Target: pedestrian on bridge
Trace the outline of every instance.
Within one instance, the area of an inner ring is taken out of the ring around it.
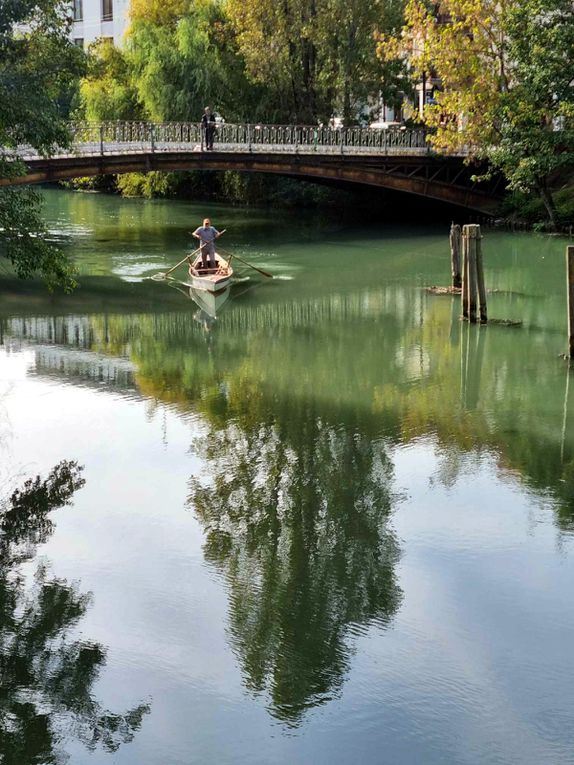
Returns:
[[[208,105],[204,110],[201,120],[201,129],[204,134],[205,150],[213,150],[213,142],[216,126],[215,116]]]
[[[220,236],[220,232],[211,225],[209,218],[205,218],[202,226],[197,228],[193,233],[194,237],[200,240],[201,243],[200,248],[202,260],[202,268],[209,268],[213,269],[217,268],[214,240]]]

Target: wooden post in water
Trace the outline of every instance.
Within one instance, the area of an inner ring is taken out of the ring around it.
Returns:
[[[568,246],[566,250],[567,287],[568,324],[569,352],[568,354],[570,359],[574,358],[574,246]]]
[[[462,318],[468,321],[469,315],[469,273],[468,242],[468,238],[463,235],[462,242],[462,289],[461,293],[462,313]]]
[[[482,237],[480,227],[478,227],[478,235],[476,241],[476,254],[477,276],[478,291],[480,311],[480,321],[483,325],[487,323],[487,303],[486,290],[484,278],[483,260],[482,253]]]
[[[466,254],[466,267],[468,271],[467,315],[466,317],[463,305],[463,316],[471,322],[475,324],[477,316],[477,242],[480,235],[480,226],[477,224],[468,224],[463,227],[463,250]]]
[[[452,288],[460,288],[462,287],[460,258],[461,254],[461,227],[453,222],[451,226],[450,235],[451,264],[452,282]]]
[[[468,306],[469,321],[472,323],[476,323],[477,317],[477,281],[476,258],[476,240],[473,236],[469,237],[468,250],[469,285]]]

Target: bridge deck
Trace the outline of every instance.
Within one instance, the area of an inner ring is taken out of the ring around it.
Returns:
[[[466,153],[444,156],[432,151],[425,130],[351,128],[341,129],[307,126],[221,125],[215,134],[213,150],[207,151],[200,126],[193,123],[106,123],[101,125],[71,125],[72,141],[70,147],[55,147],[49,156],[41,156],[30,146],[21,146],[6,155],[20,158],[27,166],[27,173],[19,178],[0,179],[0,185],[32,183],[101,174],[196,169],[271,173],[324,181],[370,185],[421,195],[487,212],[496,200],[497,188],[495,184],[477,186],[466,160]]]

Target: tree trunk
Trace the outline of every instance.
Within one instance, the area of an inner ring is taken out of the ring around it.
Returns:
[[[547,212],[552,231],[557,231],[556,208],[552,193],[549,190],[544,179],[537,182],[537,189],[541,199]]]

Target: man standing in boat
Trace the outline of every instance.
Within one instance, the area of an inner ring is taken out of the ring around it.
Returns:
[[[194,237],[200,240],[201,243],[200,248],[203,268],[216,268],[215,246],[213,241],[220,236],[220,232],[211,225],[209,218],[205,218],[202,226],[197,228],[193,233]]]

